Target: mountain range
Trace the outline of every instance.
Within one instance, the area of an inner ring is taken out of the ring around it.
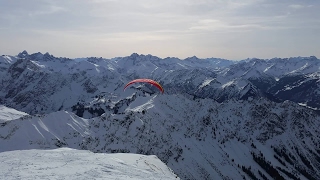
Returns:
[[[0,123],[0,152],[31,149],[50,149],[64,147],[101,153],[133,153],[147,155],[155,155],[178,175],[182,179],[320,179],[320,119],[319,115],[320,101],[320,60],[313,56],[305,57],[263,59],[255,58],[237,61],[214,58],[201,59],[194,57],[183,59],[172,57],[162,59],[151,55],[140,55],[136,53],[126,57],[118,57],[110,59],[92,57],[75,59],[56,57],[47,53],[39,53],[29,54],[25,50],[16,56],[4,55],[0,56],[0,103],[3,107],[16,109],[20,115]],[[148,78],[156,80],[163,86],[165,93],[161,94],[156,88],[148,84],[134,84],[124,91],[123,87],[129,81],[138,78]]]

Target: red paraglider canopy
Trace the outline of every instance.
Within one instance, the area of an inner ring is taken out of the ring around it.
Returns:
[[[159,89],[163,94],[164,92],[164,90],[162,86],[157,82],[153,80],[149,79],[136,79],[132,81],[131,81],[127,84],[126,85],[124,88],[124,90],[130,85],[134,83],[141,82],[145,82],[153,85]]]

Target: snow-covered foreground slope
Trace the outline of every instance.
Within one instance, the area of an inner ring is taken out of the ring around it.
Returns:
[[[179,179],[168,167],[155,156],[149,155],[151,156],[125,153],[127,154],[119,153],[110,154],[102,153],[95,153],[85,150],[78,150],[67,148],[57,148],[59,149],[47,150],[39,150],[35,149],[29,150],[21,150],[2,152],[0,154],[0,179],[11,180],[21,179],[26,180],[64,179],[73,180],[88,180],[92,179],[97,180],[149,180],[162,180]]]

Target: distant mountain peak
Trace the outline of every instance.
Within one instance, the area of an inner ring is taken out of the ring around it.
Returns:
[[[198,57],[194,55],[194,56],[186,58],[185,60],[199,60],[199,58]]]
[[[18,55],[19,58],[24,58],[28,56],[29,55],[27,51],[25,50],[20,53]]]
[[[137,59],[135,58],[139,57],[139,54],[135,53],[132,53],[129,57],[132,59]]]

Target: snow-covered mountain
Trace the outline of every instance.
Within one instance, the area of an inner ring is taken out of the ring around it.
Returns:
[[[58,58],[48,54],[36,53],[30,55],[25,51],[16,56],[1,56],[0,61],[1,72],[0,103],[6,106],[30,114],[19,118],[1,123],[0,130],[1,151],[21,150],[38,148],[45,149],[64,147],[102,153],[135,153],[147,155],[155,155],[169,167],[182,179],[237,179],[241,178],[264,179],[320,179],[320,124],[319,110],[320,89],[319,81],[320,61],[316,57],[276,58],[268,60],[252,59],[233,61],[213,58],[201,59],[193,57],[182,60],[175,58],[162,59],[151,55],[139,55],[135,53],[130,56],[107,59],[91,57],[78,59]],[[124,84],[135,78],[149,78],[157,80],[165,88],[165,94],[160,94],[156,88],[146,84],[136,84],[123,91]]]

